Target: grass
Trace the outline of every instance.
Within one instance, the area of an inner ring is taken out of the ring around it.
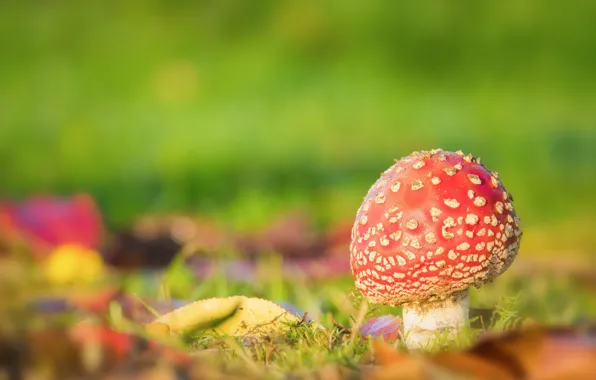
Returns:
[[[209,278],[196,279],[188,270],[181,259],[175,260],[165,272],[160,274],[129,274],[123,283],[127,292],[145,300],[174,298],[191,301],[213,297],[239,295],[289,302],[302,309],[313,322],[301,320],[276,333],[270,333],[262,339],[247,337],[232,337],[197,331],[184,335],[181,347],[197,359],[206,377],[213,378],[225,375],[229,378],[318,378],[332,375],[341,378],[356,378],[374,363],[373,339],[357,335],[360,326],[372,317],[389,314],[401,315],[399,308],[370,304],[354,287],[353,279],[349,275],[318,281],[281,276],[281,263],[279,259],[263,257],[259,263],[261,274],[251,281],[234,280],[216,272]],[[596,320],[596,302],[594,285],[582,282],[567,273],[536,273],[528,275],[517,269],[515,265],[493,283],[470,290],[472,327],[463,331],[454,342],[438,339],[428,348],[431,352],[462,349],[470,346],[482,332],[500,332],[522,324],[531,323],[547,326],[570,326]],[[2,306],[3,334],[12,331],[40,331],[54,325],[71,325],[78,320],[74,315],[54,319],[31,313],[30,309],[23,309],[23,301],[36,294],[35,287],[42,286],[37,274],[29,268],[2,267],[14,276],[2,276],[4,282],[13,284],[9,294],[4,294],[5,298],[13,301]],[[109,321],[115,328],[145,334],[141,324],[126,319],[117,304],[112,304],[109,311]],[[65,289],[48,289],[46,285],[41,291],[61,294]],[[147,304],[148,310],[155,315],[159,313]],[[397,347],[404,348],[401,342],[397,342]]]
[[[359,372],[362,365],[372,364],[372,339],[359,337],[354,333],[369,318],[389,313],[400,315],[400,309],[369,304],[356,290],[350,277],[314,283],[278,277],[279,268],[273,260],[268,263],[267,272],[274,275],[259,277],[255,283],[236,282],[217,275],[199,282],[180,286],[177,282],[170,283],[167,279],[175,276],[163,277],[164,281],[159,287],[170,287],[168,293],[178,297],[186,295],[189,300],[236,295],[254,296],[268,299],[289,301],[308,312],[308,316],[324,326],[324,330],[302,321],[292,326],[284,333],[269,335],[263,340],[198,335],[188,341],[189,349],[214,354],[221,368],[227,368],[228,374],[248,373],[252,376],[260,378],[280,378],[295,374],[318,373],[325,369]],[[472,344],[481,331],[496,332],[506,330],[524,323],[536,323],[547,326],[567,326],[596,318],[596,301],[593,288],[588,287],[563,274],[552,277],[533,276],[529,277],[514,273],[508,273],[494,283],[471,291],[471,309],[486,308],[493,310],[493,319],[472,324],[474,327],[464,331],[454,343],[439,339],[430,347],[430,351],[464,348]],[[154,294],[155,289],[130,289],[148,294]]]

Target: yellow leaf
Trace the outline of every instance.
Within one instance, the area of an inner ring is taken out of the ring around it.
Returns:
[[[193,330],[210,329],[221,334],[236,336],[259,334],[264,334],[283,329],[288,322],[298,322],[299,319],[273,302],[257,298],[248,298],[244,296],[235,296],[226,298],[213,298],[194,302],[161,316],[147,326],[150,330],[157,323],[167,325],[172,333],[182,333]]]
[[[49,256],[43,264],[43,270],[48,281],[55,285],[61,285],[87,283],[91,283],[99,279],[104,272],[104,266],[103,261],[99,253],[93,250],[76,245],[63,245],[56,248]]]

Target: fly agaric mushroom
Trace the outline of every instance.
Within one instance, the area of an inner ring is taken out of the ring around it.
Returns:
[[[510,266],[517,254],[522,233],[519,220],[512,205],[513,199],[498,178],[498,173],[490,171],[472,156],[437,149],[429,151],[416,152],[399,160],[382,174],[369,191],[357,213],[351,236],[351,268],[357,288],[373,303],[402,306],[406,345],[411,348],[419,348],[427,345],[436,332],[445,332],[451,336],[467,323],[469,307],[468,288],[473,285],[477,287],[493,280]]]

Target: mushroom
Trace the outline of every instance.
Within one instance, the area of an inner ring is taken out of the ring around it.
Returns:
[[[458,152],[436,150],[415,152],[399,160],[382,174],[370,189],[357,213],[351,235],[351,258],[350,263],[356,286],[372,303],[402,306],[405,343],[411,349],[428,347],[440,331],[452,339],[460,329],[467,325],[469,308],[469,287],[473,285],[477,287],[494,279],[509,268],[517,254],[522,233],[519,220],[512,205],[513,199],[499,179],[498,173],[489,171],[476,157]]]

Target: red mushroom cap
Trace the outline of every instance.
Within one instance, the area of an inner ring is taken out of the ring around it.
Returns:
[[[444,299],[456,292],[491,281],[509,267],[517,254],[522,233],[519,220],[512,205],[513,200],[498,178],[498,173],[490,171],[471,155],[466,156],[460,151],[455,153],[438,150],[416,152],[399,160],[381,175],[369,191],[357,213],[351,236],[351,266],[357,288],[374,303],[394,305],[419,303]]]

